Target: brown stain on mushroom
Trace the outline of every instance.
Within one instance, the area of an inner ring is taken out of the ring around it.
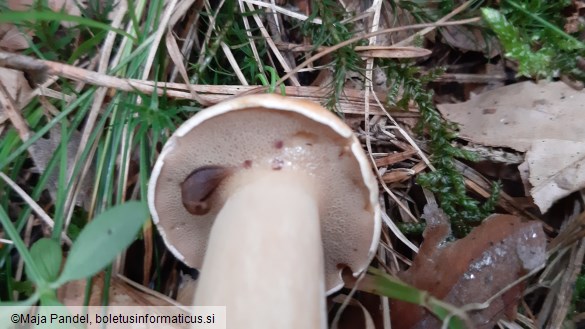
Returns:
[[[211,207],[209,203],[209,198],[225,178],[232,174],[233,170],[231,167],[227,167],[215,165],[208,166],[205,166],[195,169],[181,184],[182,203],[188,212],[194,215],[204,215],[208,213]]]

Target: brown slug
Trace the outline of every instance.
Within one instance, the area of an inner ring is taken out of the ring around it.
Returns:
[[[181,184],[182,202],[187,211],[194,215],[204,215],[208,213],[210,209],[209,198],[224,179],[228,177],[233,172],[233,168],[216,165],[210,165],[195,169]]]

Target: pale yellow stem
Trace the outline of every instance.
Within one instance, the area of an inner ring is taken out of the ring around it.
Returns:
[[[227,328],[232,329],[271,329],[326,328],[325,294],[323,249],[321,239],[318,205],[310,178],[298,173],[283,170],[269,172],[253,179],[233,192],[219,213],[212,229],[194,302],[201,306],[227,306]]]

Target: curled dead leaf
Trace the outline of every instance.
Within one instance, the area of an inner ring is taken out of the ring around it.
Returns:
[[[472,51],[483,52],[488,58],[492,58],[500,54],[500,49],[496,38],[492,37],[486,37],[482,29],[475,27],[460,25],[454,26],[447,26],[440,29],[442,35],[446,42],[451,46],[459,49],[463,51]]]
[[[14,70],[4,68],[0,67],[0,82],[6,90],[10,98],[15,102],[15,106],[21,108],[27,100],[29,100],[32,94],[32,90],[22,72]],[[0,108],[0,126],[7,120],[7,116],[4,111],[1,105]]]
[[[427,227],[424,234],[425,240],[410,269],[400,274],[400,278],[419,289],[427,291],[435,297],[457,306],[461,306],[473,303],[482,303],[499,293],[527,273],[545,263],[546,238],[540,222],[526,222],[516,216],[499,214],[490,216],[466,237],[460,240],[450,243],[445,240],[450,234],[450,228],[445,214],[435,206],[425,206],[425,215]],[[492,301],[488,308],[470,312],[469,315],[477,329],[491,329],[500,318],[514,319],[518,302],[522,295],[523,284],[520,283],[508,289]],[[415,305],[393,300],[392,312],[401,316],[392,317],[394,328],[441,328],[441,322],[422,308]]]
[[[25,33],[21,31],[15,26],[11,24],[0,24],[0,49],[4,49],[10,51],[15,51],[24,49],[28,48],[29,43],[28,42],[27,34],[30,36],[30,33]]]
[[[553,204],[556,201],[574,192],[585,188],[585,172],[583,168],[585,165],[585,142],[550,139],[544,139],[539,141],[535,141],[526,155],[525,161],[520,168],[526,169],[529,174],[526,178],[532,187],[530,191],[535,203],[544,214]]]

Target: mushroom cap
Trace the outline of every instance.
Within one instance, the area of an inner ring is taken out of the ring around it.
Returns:
[[[271,94],[245,96],[222,102],[199,112],[180,126],[166,143],[153,169],[148,189],[148,201],[153,220],[170,251],[180,260],[190,267],[201,268],[211,227],[218,212],[230,193],[225,187],[235,184],[223,183],[210,195],[211,207],[207,213],[195,215],[188,212],[182,202],[181,184],[198,168],[225,168],[230,171],[244,173],[248,170],[300,170],[314,178],[318,187],[319,213],[325,260],[325,282],[328,295],[343,287],[341,272],[344,267],[349,267],[355,276],[364,271],[376,253],[381,227],[378,186],[369,161],[353,132],[345,123],[332,113],[313,102]]]

